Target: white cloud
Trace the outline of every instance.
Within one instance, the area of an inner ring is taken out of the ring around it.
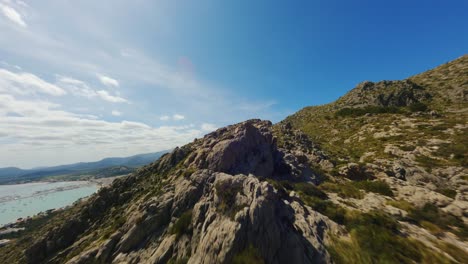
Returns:
[[[2,146],[0,150],[0,156],[9,158],[0,160],[0,166],[18,165],[23,166],[43,166],[61,163],[90,160],[95,160],[105,157],[119,155],[130,155],[173,148],[178,145],[182,145],[202,135],[202,130],[189,126],[172,126],[152,127],[144,123],[132,121],[110,122],[90,116],[77,114],[68,111],[62,110],[60,105],[37,99],[18,99],[11,95],[0,95],[0,126]]]
[[[84,82],[70,77],[62,76],[58,76],[57,83],[59,85],[62,87],[66,88],[70,93],[76,96],[80,96],[90,98],[96,97],[98,96],[95,90],[94,90],[90,87]]]
[[[11,21],[22,27],[27,27],[27,25],[23,19],[20,13],[19,13],[13,8],[4,4],[0,4],[0,9],[4,16],[7,18]]]
[[[175,114],[171,116],[167,115],[164,115],[159,118],[161,121],[165,121],[172,120],[179,121],[185,119],[185,116],[179,114]]]
[[[108,91],[102,90],[96,91],[90,87],[84,82],[70,77],[62,76],[58,76],[57,82],[62,86],[68,89],[73,95],[91,98],[97,97],[103,100],[114,103],[121,103],[128,102],[128,100],[119,96],[111,95]]]
[[[114,116],[121,116],[122,114],[120,111],[114,110],[110,113]]]
[[[108,91],[102,90],[100,90],[96,92],[99,97],[104,100],[109,102],[116,103],[121,103],[128,102],[127,100],[121,97],[117,96],[110,95]]]
[[[29,7],[29,5],[23,1],[16,1],[17,4],[24,7]]]
[[[120,55],[123,57],[127,57],[128,58],[132,56],[133,53],[134,55],[135,51],[131,49],[123,49],[120,51]]]
[[[173,120],[177,120],[176,121],[185,119],[185,116],[179,114],[175,114],[172,116]]]
[[[208,123],[204,123],[201,125],[201,129],[204,131],[209,132],[216,130],[218,127],[216,125]]]
[[[34,74],[22,72],[23,73],[15,73],[4,69],[0,69],[0,91],[7,92],[24,95],[31,94],[41,93],[48,94],[54,96],[58,96],[66,94],[65,90],[40,78]]]
[[[87,85],[84,82],[70,77],[64,76],[58,76],[58,81],[65,84],[80,85]]]
[[[119,86],[119,82],[116,80],[108,76],[102,75],[98,75],[98,79],[99,79],[101,83],[109,87],[117,87]]]
[[[85,4],[66,1],[45,1],[39,5],[34,5],[26,10],[14,0],[1,2],[16,9],[28,25],[27,30],[22,29],[3,17],[3,12],[0,8],[0,41],[1,53],[14,64],[20,63],[26,69],[37,69],[41,72],[60,73],[90,79],[77,80],[72,78],[52,81],[52,85],[62,88],[69,95],[85,97],[93,100],[74,100],[68,96],[48,99],[63,104],[64,112],[103,114],[106,118],[117,105],[106,109],[106,104],[95,104],[99,100],[106,100],[110,102],[128,102],[127,94],[133,94],[131,101],[135,107],[125,109],[125,118],[134,117],[138,120],[154,120],[154,113],[169,113],[166,120],[173,120],[173,113],[180,113],[180,105],[184,106],[183,114],[196,112],[197,116],[189,117],[193,123],[204,119],[217,124],[226,124],[257,116],[264,118],[269,108],[258,110],[257,101],[249,105],[250,100],[239,96],[235,90],[229,92],[230,87],[223,87],[197,76],[195,68],[193,75],[188,75],[168,60],[164,51],[134,49],[130,46],[142,47],[128,33],[115,25],[112,18],[117,14],[127,14],[129,7],[133,7],[134,3],[116,3],[111,12],[102,12],[101,6],[106,5],[97,0]],[[45,165],[55,162],[63,163],[61,155],[42,153],[41,160],[37,160],[38,150],[32,152],[26,147],[39,145],[57,147],[53,153],[67,153],[72,162],[92,158],[87,153],[93,153],[96,148],[94,144],[67,146],[51,141],[37,140],[21,141],[23,145],[15,149],[7,144],[4,138],[0,138],[0,158],[0,164],[12,163]],[[148,149],[160,144],[157,140],[175,142],[169,133],[161,133],[156,136],[147,138],[146,145],[138,150],[129,144],[109,144],[105,149],[98,149],[101,156],[107,153],[111,156],[152,151]],[[71,122],[69,116],[64,120],[54,120],[44,117],[46,123],[56,125],[64,123],[74,126],[85,126],[98,125],[109,128],[100,118],[76,114]],[[15,84],[16,91],[9,91],[12,81],[8,81],[7,86],[0,77],[0,94],[4,92],[25,100],[21,105],[29,103],[28,95],[39,94],[38,98],[44,98],[43,92]],[[93,133],[81,134],[65,129],[71,138],[63,140],[91,140],[95,137],[96,142],[109,142],[122,139],[111,131],[108,138]],[[46,101],[34,103],[34,106],[43,104],[42,108],[46,116],[52,111],[57,115],[61,107]],[[202,128],[176,126],[178,128],[156,128],[160,131],[185,131]],[[10,119],[0,118],[0,126],[17,120],[6,114]],[[141,21],[135,19],[130,21],[130,27],[138,25]],[[142,136],[129,130],[129,136]],[[21,115],[32,118],[23,109]],[[151,12],[152,18],[162,18],[162,14],[156,16]],[[9,70],[17,72],[12,66],[4,66]],[[78,7],[88,12],[75,12]],[[14,152],[16,156],[10,155],[6,149]],[[29,112],[35,112],[35,108],[27,108]],[[121,88],[122,96],[115,90]],[[96,75],[97,72],[112,76]],[[58,10],[61,15],[57,16],[54,12]],[[154,8],[159,12],[164,12],[159,8]],[[182,125],[185,120],[176,122]],[[80,149],[73,154],[75,147]],[[75,110],[79,107],[87,110]],[[177,120],[183,120],[179,114]],[[155,23],[161,25],[172,23]],[[167,28],[168,32],[173,28]]]
[[[230,87],[221,87],[217,84],[202,79],[195,74],[188,75],[171,64],[161,63],[156,56],[145,51],[128,47],[128,43],[122,42],[112,38],[115,32],[121,32],[112,25],[102,25],[102,19],[95,20],[100,14],[90,13],[85,24],[78,23],[82,28],[51,34],[46,30],[40,30],[36,26],[34,32],[18,32],[14,30],[5,33],[5,38],[0,38],[0,45],[7,54],[14,54],[51,67],[59,67],[71,72],[83,75],[91,73],[105,73],[117,76],[123,89],[134,89],[133,94],[140,98],[139,105],[148,109],[138,114],[146,115],[146,119],[152,118],[152,112],[158,112],[164,109],[168,111],[179,111],[170,107],[163,98],[168,98],[168,93],[175,98],[179,103],[183,103],[187,112],[194,111],[205,120],[221,123],[235,122],[254,117],[272,118],[272,112],[278,113],[269,107],[256,107],[260,102],[253,102],[249,99],[240,97],[235,91],[229,92]],[[72,21],[81,21],[83,17],[77,16],[74,6],[70,2],[63,11]],[[85,36],[102,44],[97,47],[81,41],[74,35],[78,29],[79,36]],[[52,16],[51,23],[62,23]],[[52,9],[48,8],[42,10],[45,15]],[[165,108],[157,109],[157,105],[165,105]],[[53,7],[62,8],[53,4],[49,4]],[[50,25],[44,24],[42,28],[46,28]],[[108,52],[101,52],[104,48]],[[145,97],[139,96],[144,93]]]

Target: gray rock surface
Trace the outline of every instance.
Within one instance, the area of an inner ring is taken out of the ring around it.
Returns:
[[[429,93],[425,91],[425,89],[410,80],[405,80],[401,81],[381,81],[376,83],[368,81],[363,82],[359,84],[347,94],[338,100],[339,104],[349,107],[380,106],[388,107],[391,106],[406,106],[426,100],[431,97]]]
[[[190,263],[230,263],[236,255],[250,247],[254,248],[266,263],[327,263],[331,261],[325,246],[329,233],[341,233],[341,228],[331,220],[307,206],[296,196],[290,196],[274,188],[265,178],[286,179],[292,181],[312,181],[318,179],[309,166],[310,161],[322,161],[327,159],[318,152],[306,151],[306,147],[297,147],[293,149],[279,149],[272,134],[270,121],[251,120],[220,129],[166,155],[156,162],[139,170],[137,174],[116,181],[111,187],[100,192],[86,205],[93,214],[78,217],[76,224],[70,223],[51,232],[46,238],[36,241],[28,251],[30,263],[34,262],[33,254],[45,254],[38,259],[61,259],[62,254],[71,256],[68,263],[165,263],[171,260],[184,260]],[[109,208],[119,207],[124,220],[107,239],[89,239],[94,233],[79,239],[79,233],[93,228]],[[304,145],[311,145],[307,138],[298,134],[293,135]],[[72,235],[65,244],[59,237],[68,232]],[[84,246],[83,241],[89,242]]]

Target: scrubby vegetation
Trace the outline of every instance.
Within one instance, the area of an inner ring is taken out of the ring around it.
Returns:
[[[445,162],[441,160],[432,158],[424,155],[420,155],[416,157],[416,160],[419,164],[420,165],[429,169],[430,172],[433,168],[438,167],[445,165]]]
[[[386,114],[391,113],[395,114],[404,113],[404,112],[401,108],[397,107],[393,107],[371,106],[365,106],[367,107],[355,108],[343,108],[339,110],[335,113],[335,116],[340,117],[353,117],[362,116],[368,114]]]
[[[379,194],[391,197],[393,197],[393,193],[389,185],[385,182],[383,181],[378,180],[374,181],[363,181],[353,182],[352,184],[356,187],[360,189],[364,190],[368,192],[378,193]]]
[[[414,208],[410,210],[407,219],[409,221],[420,225],[428,227],[428,222],[432,225],[436,226],[442,230],[452,232],[458,236],[463,239],[468,239],[468,228],[462,220],[450,214],[444,212],[440,210],[437,206],[430,203],[426,203],[425,205],[419,208]],[[438,231],[434,228],[430,228],[434,231]]]
[[[350,235],[350,240],[335,238],[328,249],[333,259],[337,263],[435,263],[451,263],[451,261],[443,255],[428,248],[420,242],[406,237],[400,234],[400,225],[392,217],[380,212],[361,213],[357,211],[347,210],[327,199],[325,194],[320,190],[336,192],[343,197],[363,197],[358,187],[367,191],[371,191],[388,196],[394,196],[387,183],[380,181],[362,181],[358,182],[335,183],[327,182],[317,188],[311,184],[297,184],[292,187],[300,194],[303,201],[317,211],[327,216],[336,222],[345,226]],[[420,220],[419,224],[426,225],[430,221],[434,221],[434,217],[438,217],[445,220],[439,220],[434,222],[445,225],[449,223],[460,225],[454,219],[440,213],[433,213],[434,208],[417,209],[408,202],[401,200],[391,200],[388,204],[410,212],[410,216]]]
[[[387,204],[400,209],[408,212],[412,210],[413,210],[414,206],[410,203],[404,200],[391,200],[387,201]]]
[[[405,151],[414,151],[417,146],[427,147],[428,142],[440,139],[431,151],[424,154],[419,153],[417,163],[429,171],[437,166],[467,166],[468,162],[467,154],[468,138],[464,135],[468,133],[467,129],[459,125],[466,122],[466,113],[458,110],[468,107],[459,95],[447,93],[450,88],[466,86],[466,58],[448,66],[444,65],[429,72],[420,74],[398,83],[384,82],[371,89],[361,89],[357,88],[333,103],[319,106],[307,107],[288,117],[282,124],[289,123],[294,129],[298,129],[305,133],[317,144],[330,155],[334,162],[352,162],[357,163],[361,161],[372,163],[378,159],[394,160],[401,158],[398,153],[390,153],[385,151],[386,147],[391,145],[398,146]],[[420,95],[418,100],[405,100],[416,94]],[[404,93],[400,93],[397,86],[406,87]],[[448,68],[447,73],[441,73],[444,68]],[[378,102],[383,103],[388,106],[381,106]],[[392,105],[389,101],[394,100]]]
[[[444,252],[448,253],[451,256],[460,263],[468,263],[468,253],[464,250],[452,244],[444,242],[437,242],[438,247]]]
[[[447,158],[456,163],[458,163],[463,166],[468,166],[468,138],[465,133],[456,133],[453,137],[452,143],[448,143],[440,144],[438,149],[436,153],[437,156]]]
[[[435,191],[440,193],[444,195],[453,199],[455,198],[457,194],[456,190],[449,188],[439,188],[435,190]]]
[[[329,200],[325,192],[313,184],[309,183],[294,183],[292,184],[286,181],[276,181],[268,178],[268,182],[274,186],[278,191],[283,192],[291,191],[293,190],[297,192],[301,198],[303,202],[315,210],[327,216],[334,221],[340,224],[344,224],[344,216],[346,212],[343,208]]]
[[[412,104],[408,107],[411,112],[423,112],[428,110],[428,106],[425,104],[421,102],[417,102]]]
[[[192,210],[187,210],[189,211],[184,212],[174,224],[171,229],[170,231],[172,234],[176,234],[177,239],[178,238],[185,234],[189,234],[191,231],[190,227],[192,216]]]
[[[252,245],[250,244],[247,248],[238,254],[234,256],[232,263],[235,264],[263,264],[265,263],[262,257],[256,248]]]
[[[314,185],[315,184],[307,183],[297,183],[293,185],[294,190],[298,191],[300,193],[309,196],[316,197],[320,199],[326,199],[328,198],[326,194],[327,193],[325,193]]]
[[[182,174],[184,178],[188,178],[194,173],[198,170],[197,169],[192,167],[188,167],[190,168],[185,169]]]
[[[320,189],[331,192],[337,193],[340,197],[345,198],[352,198],[361,199],[364,197],[364,193],[359,190],[363,190],[367,192],[372,192],[392,197],[393,193],[389,185],[385,182],[377,180],[373,181],[368,180],[366,181],[343,181],[339,183],[337,182],[331,183],[333,182],[326,182],[320,185]]]
[[[342,183],[334,182],[326,182],[320,185],[320,188],[326,191],[336,193],[341,197],[344,198],[350,198],[361,199],[365,196],[364,195],[351,181],[343,181]]]
[[[241,189],[241,186],[228,185],[216,184],[215,186],[217,194],[220,198],[220,204],[218,205],[218,209],[222,212],[227,215],[232,219],[233,219],[235,215],[238,211],[244,207],[244,205],[242,205],[236,204],[236,199],[237,193],[239,193]]]
[[[305,195],[301,196],[301,198],[306,204],[315,210],[325,215],[337,223],[342,224],[344,224],[346,211],[345,209],[329,200],[324,200],[317,197],[311,196],[304,196]]]
[[[351,236],[350,240],[335,238],[329,248],[329,252],[336,263],[413,263],[451,263],[446,257],[428,248],[418,241],[402,236],[399,231],[399,226],[397,222],[387,215],[377,212],[364,213],[352,212],[347,212],[345,220],[345,225]]]

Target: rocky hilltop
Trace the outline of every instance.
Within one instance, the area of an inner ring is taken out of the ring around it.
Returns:
[[[0,260],[4,263],[468,263],[468,204],[467,131],[468,55],[427,72],[402,81],[364,82],[335,102],[327,105],[306,108],[274,125],[269,121],[251,120],[222,128],[175,150],[128,176],[117,180],[88,199],[45,217],[37,217],[7,246],[0,248]]]

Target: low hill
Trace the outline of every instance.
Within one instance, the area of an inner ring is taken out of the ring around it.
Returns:
[[[95,173],[99,170],[122,166],[132,168],[136,168],[151,163],[169,151],[162,151],[160,152],[134,155],[129,157],[121,157],[107,158],[94,162],[85,162],[49,167],[44,167],[36,169],[23,170],[18,168],[11,167],[7,168],[0,168],[0,184],[24,182],[38,180],[42,179],[46,177],[59,176],[63,177],[66,176],[73,176],[86,173],[91,174]]]

